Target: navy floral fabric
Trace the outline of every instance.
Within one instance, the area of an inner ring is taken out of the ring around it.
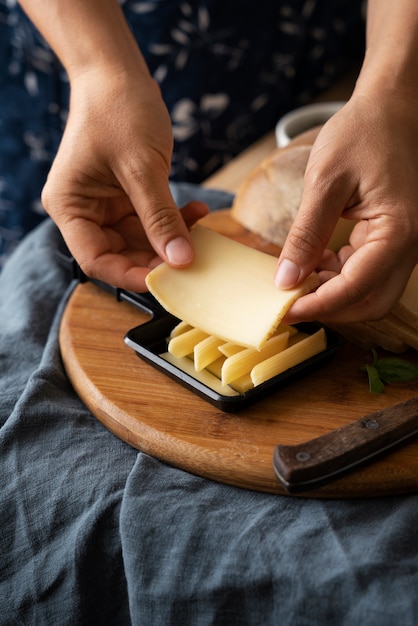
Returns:
[[[172,119],[175,144],[172,163],[171,180],[199,183],[270,129],[285,112],[308,101],[328,87],[362,49],[364,24],[361,15],[361,0],[233,0],[119,0],[153,75],[159,84]],[[14,0],[0,0],[0,266],[23,236],[45,217],[40,198],[40,193],[61,138],[68,112],[69,85],[66,75],[53,53]]]

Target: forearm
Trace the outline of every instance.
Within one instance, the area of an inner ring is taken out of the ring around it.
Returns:
[[[393,93],[402,98],[403,94],[406,98],[418,99],[418,82],[416,72],[418,61],[418,0],[368,0],[366,55],[358,83],[359,89],[367,93],[373,89],[382,92]]]
[[[93,68],[109,70],[111,68],[115,73],[129,71],[131,68],[149,78],[148,69],[121,10],[117,0],[49,0],[45,2],[38,0],[20,0],[21,6],[60,59],[70,77],[70,81]]]

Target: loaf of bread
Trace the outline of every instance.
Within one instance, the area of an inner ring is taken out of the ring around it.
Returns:
[[[300,206],[304,185],[304,176],[312,145],[306,142],[315,138],[317,131],[308,131],[293,141],[285,148],[278,148],[252,171],[243,182],[235,197],[231,212],[232,217],[239,223],[250,231],[259,235],[265,240],[278,246],[282,247]],[[340,219],[328,244],[328,248],[334,251],[339,250],[347,241],[355,222],[344,219]]]
[[[239,223],[250,231],[259,235],[265,240],[282,248],[285,239],[299,207],[303,191],[305,171],[311,148],[321,128],[318,126],[299,135],[286,148],[277,148],[252,171],[242,183],[235,197],[231,212],[232,217]]]
[[[304,183],[304,174],[312,146],[304,145],[296,145],[277,150],[254,170],[250,174],[242,184],[234,200],[231,213],[233,218],[246,228],[278,246],[283,246],[284,242],[297,213],[302,195]]]

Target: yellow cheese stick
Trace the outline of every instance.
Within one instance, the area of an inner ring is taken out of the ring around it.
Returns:
[[[279,334],[283,332],[289,332],[289,337],[295,335],[299,332],[297,328],[294,326],[284,324],[280,324],[276,329],[274,334]]]
[[[240,393],[244,393],[250,389],[254,387],[249,373],[234,381],[230,385],[225,387],[226,388],[230,387]],[[219,384],[221,384],[221,377],[222,367],[226,357],[222,355],[215,361],[214,361],[207,366],[207,371],[214,375],[219,380]],[[236,345],[237,344],[227,344],[231,347],[239,348],[240,350],[247,349]],[[226,344],[223,344],[219,349],[219,350],[223,349]],[[233,352],[236,353],[237,351]]]
[[[248,373],[238,379],[231,382],[229,386],[231,387],[240,393],[244,393],[253,388],[254,386],[249,373]]]
[[[258,385],[273,377],[302,362],[326,349],[326,335],[325,331],[322,327],[320,330],[279,353],[261,362],[254,366],[251,372],[251,376],[254,386]]]
[[[227,342],[219,346],[219,351],[227,357],[229,357],[245,349],[245,347],[233,343]],[[275,336],[284,332],[289,332],[289,343],[294,336],[296,339],[292,341],[294,342],[298,341],[297,337],[301,334],[296,327],[284,324],[280,324],[277,328],[272,336]],[[299,339],[303,338],[302,335]]]
[[[288,346],[289,347],[299,342],[309,336],[308,333],[302,332],[298,332],[295,334],[290,335],[289,339]]]
[[[219,348],[224,342],[223,340],[211,335],[210,335],[194,346],[194,363],[196,371],[200,371],[205,368],[211,363],[218,359],[220,355]]]
[[[197,328],[192,328],[170,339],[168,345],[168,352],[177,357],[183,357],[193,353],[195,345],[204,339],[209,335]]]
[[[171,330],[170,334],[170,338],[173,338],[187,331],[192,329],[192,326],[186,322],[182,321],[181,321]]]
[[[206,369],[212,374],[218,378],[220,384],[221,382],[221,369],[225,358],[222,354],[220,357],[208,365]]]
[[[197,224],[190,232],[195,252],[195,258],[191,265],[182,269],[175,269],[164,263],[153,269],[147,276],[146,282],[149,290],[165,309],[173,315],[206,332],[227,341],[254,348],[259,350],[273,333],[293,303],[301,296],[315,289],[319,284],[319,277],[314,272],[299,288],[287,290],[278,289],[273,282],[277,259],[271,256],[234,241]]]
[[[219,394],[225,396],[237,396],[240,392],[229,386],[223,386],[219,378],[212,374],[206,369],[196,373],[196,371],[192,360],[187,357],[177,357],[167,352],[160,355],[165,360],[171,363],[200,382],[209,387]]]
[[[245,349],[247,349],[243,346],[241,346],[237,344],[229,342],[227,342],[219,346],[219,350],[224,356],[229,357]]]
[[[278,352],[282,351],[287,345],[290,333],[286,332],[269,339],[260,351],[251,348],[247,348],[227,358],[222,366],[221,377],[222,384],[226,385],[236,380],[249,373],[256,364],[267,359]]]

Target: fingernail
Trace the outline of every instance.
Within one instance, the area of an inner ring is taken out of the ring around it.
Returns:
[[[293,287],[296,283],[299,277],[300,273],[300,268],[293,262],[287,259],[283,259],[280,263],[276,271],[275,277],[274,281],[276,286],[280,288],[289,288]]]
[[[166,253],[170,263],[174,265],[184,265],[190,262],[193,256],[193,253],[190,245],[185,238],[181,237],[177,237],[169,242],[166,247]]]

